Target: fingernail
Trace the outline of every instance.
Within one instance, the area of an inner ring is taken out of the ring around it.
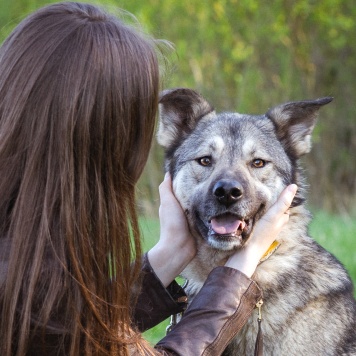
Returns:
[[[288,190],[294,194],[296,193],[298,188],[296,184],[292,184],[288,186]]]
[[[164,179],[168,179],[170,177],[170,173],[167,171],[165,174]]]

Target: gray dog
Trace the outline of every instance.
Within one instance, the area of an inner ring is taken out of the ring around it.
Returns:
[[[311,145],[310,139],[319,108],[333,100],[328,97],[310,101],[291,102],[278,106],[259,116],[225,113],[216,114],[211,105],[195,91],[188,89],[174,89],[163,93],[160,100],[160,122],[157,141],[165,148],[166,159],[165,166],[173,178],[173,189],[185,212],[198,246],[198,254],[184,271],[183,276],[189,280],[187,292],[192,298],[199,291],[208,274],[215,266],[223,264],[232,252],[247,243],[256,223],[267,209],[274,203],[283,189],[291,183],[296,183],[299,188],[290,210],[290,220],[277,238],[278,248],[258,266],[253,278],[263,290],[262,324],[265,355],[324,355],[356,355],[356,305],[353,295],[353,285],[346,271],[337,259],[315,242],[308,234],[309,213],[304,206],[304,182],[298,162],[300,157],[310,151]],[[228,347],[224,355],[252,355],[257,333],[257,309],[242,330]]]

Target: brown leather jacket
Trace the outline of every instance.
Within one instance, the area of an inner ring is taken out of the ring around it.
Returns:
[[[167,336],[162,339],[156,346],[157,351],[164,355],[180,355],[185,356],[212,355],[216,356],[221,354],[229,342],[239,331],[251,314],[256,304],[261,299],[262,294],[256,283],[237,270],[226,267],[217,267],[212,271],[203,287],[186,310],[182,319]],[[183,311],[186,306],[186,296],[182,288],[175,281],[166,289],[155,274],[145,255],[142,269],[141,290],[133,311],[134,321],[141,331],[147,330],[173,314]],[[45,338],[45,345],[34,339],[27,355],[42,355],[59,354],[58,343],[58,333],[49,331]],[[0,253],[0,287],[4,281],[7,268],[7,259]],[[1,239],[0,244],[0,252],[4,252],[6,239]]]
[[[209,355],[213,356],[221,355],[229,342],[239,331],[250,316],[257,302],[262,299],[262,293],[257,284],[242,273],[229,267],[216,267],[209,275],[203,287],[186,310],[182,319],[177,325],[173,327],[172,331],[155,346],[158,351],[165,355],[180,355],[188,356]],[[181,302],[184,298],[184,292],[174,281],[166,290],[162,285],[152,269],[145,255],[143,266],[143,276],[142,287],[134,313],[134,319],[141,331],[145,330],[159,323],[172,314],[180,312],[185,308],[185,302]]]

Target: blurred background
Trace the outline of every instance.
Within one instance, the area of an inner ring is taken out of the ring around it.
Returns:
[[[323,96],[334,96],[334,101],[321,109],[318,123],[313,135],[313,151],[302,159],[309,185],[308,203],[314,215],[310,228],[310,235],[340,259],[356,284],[356,49],[356,0],[145,0],[86,0],[92,3],[106,6],[115,13],[119,7],[134,14],[135,18],[121,13],[125,20],[134,23],[138,21],[147,32],[157,38],[167,40],[174,44],[175,50],[164,52],[162,88],[179,87],[188,87],[196,89],[209,100],[218,111],[235,111],[243,113],[262,114],[275,105],[288,101],[311,99]],[[163,178],[163,151],[154,143],[146,169],[139,183],[138,202],[140,211],[145,251],[157,241],[159,235],[158,208],[158,186]],[[27,14],[42,6],[57,1],[47,0],[0,0],[0,40],[2,41]],[[145,333],[145,337],[153,343],[160,339],[168,322],[164,322]]]
[[[121,8],[133,13],[144,29],[155,37],[168,40],[174,44],[175,50],[167,53],[162,87],[194,87],[209,100],[218,111],[237,111],[243,113],[261,114],[271,107],[286,101],[310,99],[322,96],[332,96],[336,99],[330,104],[321,109],[319,121],[313,136],[313,151],[302,160],[310,185],[308,201],[312,208],[348,216],[356,216],[356,43],[356,0],[275,0],[271,1],[241,0],[113,0],[92,1],[87,2],[105,5],[110,9]],[[148,164],[139,186],[140,207],[143,214],[155,216],[158,204],[158,186],[163,176],[162,169],[163,155],[159,147],[154,143]],[[56,1],[48,0],[0,0],[1,41],[25,15],[39,7]]]

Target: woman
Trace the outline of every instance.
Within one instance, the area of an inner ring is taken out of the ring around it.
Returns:
[[[178,328],[161,341],[155,350],[145,343],[138,331],[153,325],[170,313],[182,309],[185,303],[174,300],[174,293],[185,296],[173,280],[197,253],[183,214],[171,190],[170,178],[166,177],[160,189],[162,226],[160,242],[143,257],[135,205],[135,185],[145,165],[152,139],[158,102],[159,76],[154,41],[92,5],[76,3],[59,3],[40,9],[20,23],[2,45],[0,52],[0,345],[0,355],[106,355],[180,353],[177,348],[184,345],[184,354],[195,354],[195,348],[180,338],[184,335]],[[245,316],[262,293],[250,278],[261,256],[289,217],[285,214],[297,187],[291,186],[266,216],[266,222],[256,226],[255,236],[249,248],[236,254],[207,281],[201,292],[203,299],[196,298],[191,309],[200,311],[198,302],[208,298],[212,286],[220,286],[223,280],[226,292],[221,302],[225,320],[230,320],[232,313]],[[209,318],[216,328],[198,345],[199,353],[204,354],[210,344],[218,354],[238,330],[225,331],[220,318]],[[193,331],[199,316],[187,312],[185,329]],[[229,284],[241,282],[241,293],[234,296],[235,290]],[[223,342],[214,342],[222,329]],[[236,307],[228,307],[232,297]],[[155,310],[147,310],[146,300]],[[248,304],[247,313],[239,313]],[[141,293],[135,292],[141,283]]]

